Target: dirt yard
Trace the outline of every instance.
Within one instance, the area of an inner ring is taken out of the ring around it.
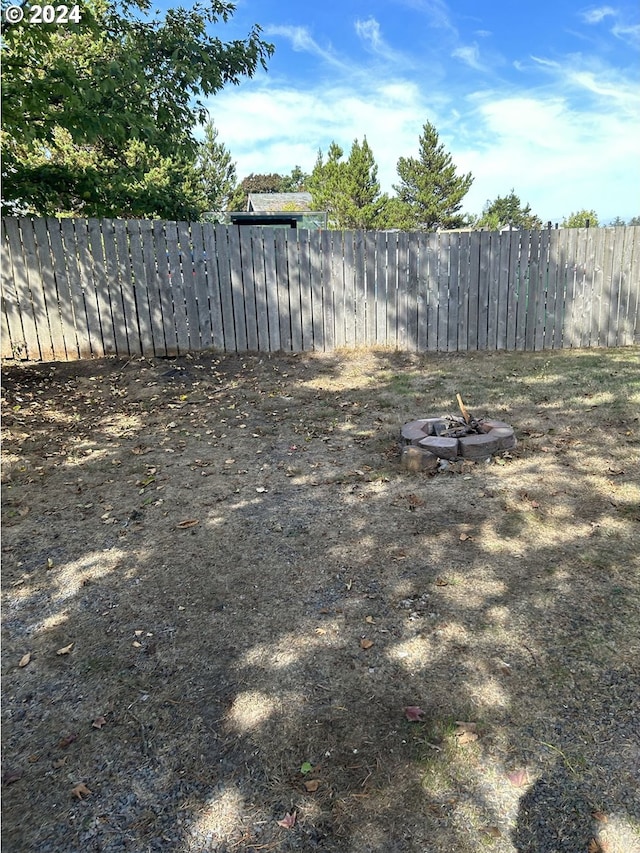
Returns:
[[[114,360],[3,369],[3,848],[12,853],[311,851],[370,853],[513,853],[630,853],[640,850],[640,452],[640,350],[424,356],[371,351],[316,356],[206,356],[168,360]],[[397,441],[402,424],[417,417],[457,413],[456,391],[475,415],[505,420],[515,426],[518,447],[491,462],[455,464],[432,475],[401,471]]]

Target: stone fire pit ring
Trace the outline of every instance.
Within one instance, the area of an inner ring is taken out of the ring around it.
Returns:
[[[403,467],[409,470],[434,470],[439,467],[441,460],[454,460],[459,458],[476,461],[485,460],[495,454],[515,447],[517,443],[513,428],[505,422],[489,419],[481,419],[474,422],[475,430],[470,430],[464,418],[450,417],[429,417],[415,420],[405,424],[401,431],[401,462]]]

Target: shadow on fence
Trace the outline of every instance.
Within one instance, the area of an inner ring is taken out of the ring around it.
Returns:
[[[338,347],[380,346],[407,351],[525,350],[632,345],[639,335],[640,227],[530,231],[419,234],[415,233],[300,231],[290,234],[281,229],[151,221],[2,218],[2,357],[20,360],[70,360],[108,355],[161,357],[213,349],[226,352],[330,351]]]

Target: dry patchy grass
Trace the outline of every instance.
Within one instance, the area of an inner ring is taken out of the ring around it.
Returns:
[[[4,842],[14,851],[354,851],[606,851],[625,853],[640,847],[638,553],[640,497],[638,349],[418,356],[382,351],[290,356],[203,356],[169,361],[118,360],[8,368],[4,371],[3,606]],[[415,417],[453,412],[458,390],[474,413],[512,422],[520,442],[515,451],[494,463],[456,465],[432,477],[399,470],[397,445],[400,426]],[[473,723],[477,738],[460,738],[459,721]],[[408,722],[404,707],[420,706],[421,721]],[[291,829],[277,822],[296,812]]]

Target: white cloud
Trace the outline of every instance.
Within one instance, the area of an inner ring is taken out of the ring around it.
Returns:
[[[640,160],[637,156],[637,140],[640,136],[640,95],[631,74],[592,55],[511,57],[509,68],[503,56],[481,53],[477,44],[462,44],[441,0],[397,0],[425,12],[432,26],[444,27],[439,52],[426,58],[397,51],[388,44],[375,17],[354,21],[355,44],[353,57],[321,42],[305,27],[285,26],[265,27],[265,33],[286,39],[293,50],[305,53],[312,68],[303,80],[277,70],[224,90],[209,102],[211,114],[238,167],[239,178],[253,172],[290,172],[294,165],[311,172],[320,147],[325,153],[333,140],[348,153],[354,140],[366,137],[375,156],[383,189],[390,192],[397,181],[396,166],[399,156],[417,156],[418,138],[426,121],[433,122],[460,173],[471,171],[476,179],[465,201],[465,211],[479,213],[487,199],[507,194],[512,188],[541,218],[559,221],[573,210],[594,207],[604,220],[637,215],[637,191],[640,186]],[[589,9],[592,18],[619,23],[610,6]],[[490,88],[480,92],[469,89],[478,86],[478,70],[489,71]],[[452,51],[459,63],[450,63]],[[363,62],[362,44],[368,49]]]
[[[585,23],[593,25],[598,24],[607,19],[612,17],[613,21],[610,32],[617,38],[633,47],[640,45],[640,25],[636,23],[629,23],[626,19],[626,15],[622,10],[614,8],[610,6],[602,6],[589,9],[582,13],[581,17]]]
[[[344,62],[340,60],[331,49],[321,47],[318,43],[311,35],[306,27],[285,25],[281,26],[268,26],[264,28],[265,36],[269,37],[280,36],[289,40],[294,51],[306,52],[315,56],[329,65],[343,70],[347,67]]]
[[[408,58],[399,52],[392,49],[382,36],[380,25],[375,18],[371,17],[363,21],[359,19],[355,23],[355,29],[356,33],[369,51],[379,59],[402,66],[406,68],[412,64]]]
[[[452,23],[448,5],[442,0],[398,0],[401,4],[419,11],[425,14],[431,26],[449,31],[457,35],[457,30]]]
[[[626,184],[640,186],[640,166],[637,162],[635,136],[625,120],[610,115],[606,123],[598,113],[573,109],[562,97],[503,97],[495,93],[475,97],[476,106],[472,116],[467,115],[467,121],[475,120],[482,138],[473,149],[460,152],[456,161],[462,169],[472,171],[476,180],[466,200],[467,210],[479,210],[488,199],[507,194],[513,187],[523,202],[531,204],[532,210],[546,220],[559,221],[573,210],[596,208],[606,222],[619,214],[625,218],[635,214],[620,201],[620,188]]]
[[[473,45],[463,46],[457,48],[452,51],[452,56],[460,60],[473,69],[481,71],[486,70],[484,65],[480,60],[480,54],[478,45],[474,43]]]
[[[364,21],[356,20],[355,26],[356,32],[360,38],[369,43],[374,50],[379,49],[383,42],[382,40],[379,23],[372,17]]]
[[[640,46],[640,25],[631,25],[617,24],[613,26],[612,31],[613,35],[622,40],[635,47]]]
[[[602,6],[600,7],[593,7],[583,12],[582,17],[585,22],[589,24],[597,24],[607,17],[616,16],[616,10],[609,6]]]
[[[339,85],[302,92],[287,86],[274,86],[266,81],[246,83],[232,90],[225,90],[209,102],[210,113],[220,133],[220,138],[229,149],[237,163],[239,177],[254,172],[289,172],[296,163],[308,172],[313,168],[319,147],[325,152],[331,141],[337,142],[348,153],[355,138],[362,140],[366,135],[379,167],[379,177],[385,189],[390,190],[393,183],[397,181],[396,168],[398,156],[415,153],[423,124],[433,116],[416,84],[392,79],[381,82],[373,80],[369,88],[356,90],[349,86]]]

